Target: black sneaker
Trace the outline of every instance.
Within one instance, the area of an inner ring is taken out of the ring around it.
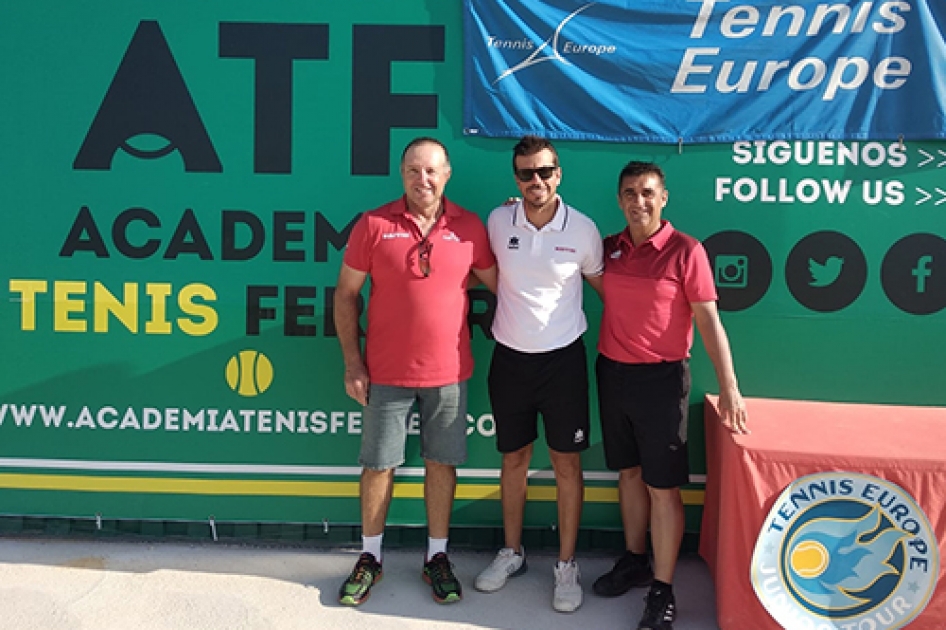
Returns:
[[[462,599],[462,588],[452,570],[452,566],[445,552],[438,552],[424,565],[422,575],[424,580],[431,585],[435,601],[442,604],[458,602]]]
[[[381,565],[371,553],[363,552],[360,556],[351,573],[340,589],[339,596],[339,601],[342,605],[357,606],[365,602],[369,598],[371,587],[381,579],[383,574]]]
[[[633,587],[640,587],[649,586],[653,580],[653,574],[647,556],[643,554],[636,554],[626,551],[616,562],[612,569],[598,578],[593,585],[593,590],[597,595],[605,597],[614,597],[622,595]]]
[[[676,616],[675,599],[671,591],[664,589],[658,590],[652,589],[645,598],[645,609],[637,628],[639,630],[673,630],[672,623]]]

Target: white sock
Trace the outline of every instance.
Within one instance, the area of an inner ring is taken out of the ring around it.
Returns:
[[[435,555],[441,552],[446,553],[448,540],[447,538],[439,539],[428,537],[428,543],[427,562]]]
[[[362,551],[370,553],[375,557],[376,561],[380,563],[382,560],[382,543],[383,533],[375,536],[366,536],[362,535],[363,546]]]

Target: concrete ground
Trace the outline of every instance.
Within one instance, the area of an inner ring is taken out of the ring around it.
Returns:
[[[356,610],[337,604],[337,589],[357,559],[357,551],[209,543],[141,542],[0,538],[0,630],[88,630],[319,629],[347,630],[404,629],[534,629],[549,630],[581,628],[586,630],[634,628],[642,608],[644,591],[638,588],[619,598],[605,599],[591,594],[591,583],[612,565],[613,559],[599,554],[579,556],[585,604],[573,614],[555,613],[551,607],[553,553],[529,555],[529,572],[512,580],[498,593],[482,594],[473,589],[474,576],[492,560],[492,553],[462,551],[450,555],[465,590],[462,603],[438,606],[420,575],[422,550],[385,551],[383,580],[376,585],[369,600]],[[683,556],[674,584],[679,612],[675,630],[716,630],[714,589],[706,566],[697,555]]]

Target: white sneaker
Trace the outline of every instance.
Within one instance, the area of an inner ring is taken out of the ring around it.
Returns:
[[[525,559],[524,547],[521,548],[520,554],[516,554],[511,548],[504,548],[499,551],[491,564],[478,575],[475,581],[475,589],[484,592],[493,592],[502,588],[510,577],[515,577],[526,572],[528,568]]]
[[[559,612],[573,612],[581,606],[583,599],[583,592],[580,583],[580,571],[576,562],[572,560],[567,563],[559,561],[554,568],[555,583],[553,601],[553,608]]]

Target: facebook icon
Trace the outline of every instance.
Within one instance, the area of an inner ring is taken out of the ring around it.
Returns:
[[[946,306],[946,241],[938,235],[927,233],[916,233],[905,236],[891,246],[884,258],[881,268],[881,281],[884,292],[893,305],[905,312],[915,315],[929,315],[942,311]]]
[[[916,293],[925,293],[926,289],[926,280],[933,272],[928,268],[933,259],[931,255],[925,255],[918,258],[916,265],[911,271],[912,275],[916,277]]]

